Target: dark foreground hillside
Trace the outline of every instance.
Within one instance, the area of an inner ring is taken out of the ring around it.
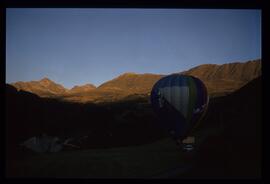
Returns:
[[[33,136],[39,135],[43,133],[64,138],[71,137],[81,137],[86,135],[89,137],[85,142],[84,148],[96,148],[100,147],[105,148],[119,146],[133,145],[151,142],[167,135],[160,128],[155,125],[156,119],[146,98],[131,98],[117,103],[95,104],[82,104],[78,103],[62,102],[55,99],[41,98],[31,93],[23,91],[18,92],[11,86],[7,85],[6,96],[6,106],[7,140],[11,150],[16,148],[19,143]]]
[[[142,96],[126,98],[123,102],[96,105],[92,104],[81,105],[79,104],[65,103],[50,99],[43,99],[26,92],[17,92],[15,88],[7,85],[6,95],[7,152],[8,158],[7,167],[9,176],[78,177],[158,177],[162,176],[186,178],[241,177],[248,178],[260,177],[261,155],[261,78],[257,78],[239,90],[228,96],[211,99],[208,111],[200,126],[191,133],[197,137],[196,149],[189,153],[184,153],[168,138],[166,133],[156,125],[158,120],[152,111],[147,98]],[[85,135],[90,137],[85,141],[83,149],[46,154],[26,154],[17,145],[26,139],[42,133],[63,137],[79,137]],[[173,167],[181,170],[171,171]]]
[[[257,178],[261,177],[262,151],[262,129],[262,104],[261,77],[255,79],[234,93],[225,97],[214,98],[210,103],[208,111],[201,125],[200,129],[209,129],[212,127],[216,127],[216,133],[208,136],[199,147],[196,158],[194,161],[194,169],[187,174],[187,177],[191,176],[201,178],[224,177],[239,178]]]

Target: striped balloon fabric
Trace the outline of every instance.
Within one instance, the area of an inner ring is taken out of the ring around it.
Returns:
[[[177,139],[185,137],[188,133],[202,117],[207,110],[208,100],[207,90],[205,86],[202,81],[195,77],[186,75],[178,74],[174,74],[161,78],[153,87],[151,93],[151,103],[154,110],[161,119],[162,126],[168,129],[168,130],[173,137]]]

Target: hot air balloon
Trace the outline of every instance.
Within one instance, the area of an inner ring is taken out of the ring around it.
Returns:
[[[151,102],[153,109],[160,118],[162,127],[166,128],[173,138],[179,142],[186,138],[192,129],[198,124],[205,113],[207,109],[208,103],[208,97],[207,90],[205,86],[201,80],[195,77],[186,75],[178,74],[174,74],[163,77],[155,83],[152,89],[151,94]]]

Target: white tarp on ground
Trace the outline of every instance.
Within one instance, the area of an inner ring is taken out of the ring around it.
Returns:
[[[48,136],[46,134],[42,134],[44,135],[37,137],[33,137],[27,140],[20,145],[27,147],[33,151],[41,153],[46,152],[57,152],[63,149],[63,146],[64,142],[62,144],[60,141],[58,137]]]

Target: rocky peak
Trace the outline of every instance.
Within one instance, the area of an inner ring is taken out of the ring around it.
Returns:
[[[46,77],[42,79],[38,82],[45,86],[49,85],[50,84],[54,84],[54,82],[48,78]]]
[[[82,86],[76,85],[71,89],[68,91],[71,93],[77,93],[89,91],[95,89],[97,89],[95,88],[97,87],[92,84],[87,84],[83,85],[80,85]]]

